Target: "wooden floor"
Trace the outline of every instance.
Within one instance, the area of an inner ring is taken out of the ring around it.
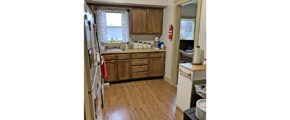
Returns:
[[[103,116],[105,120],[183,120],[183,114],[180,109],[176,109],[175,100],[176,102],[176,88],[172,86],[164,80],[147,80],[143,81],[128,82],[126,83],[111,84],[105,87],[105,104],[103,112]]]

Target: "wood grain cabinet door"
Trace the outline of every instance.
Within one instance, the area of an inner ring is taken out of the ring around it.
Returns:
[[[110,60],[112,61],[106,61],[107,76],[107,79],[104,80],[107,81],[117,80],[117,68],[116,61],[114,60]]]
[[[152,77],[163,76],[164,74],[164,70],[165,72],[164,68],[165,62],[164,64],[164,59],[161,57],[157,58],[150,58],[149,64],[150,62],[149,71],[149,76]]]
[[[119,67],[117,67],[118,71],[118,80],[127,80],[131,78],[130,74],[131,72],[131,61],[129,60],[118,60],[117,66]]]
[[[130,13],[132,14],[130,15],[131,21],[131,34],[146,34],[147,32],[147,24],[146,13],[146,9],[138,8],[133,8],[134,9],[131,9]]]
[[[150,34],[162,34],[162,30],[163,16],[163,9],[147,9],[147,33]]]

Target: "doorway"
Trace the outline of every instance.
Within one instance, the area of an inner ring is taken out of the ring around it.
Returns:
[[[180,62],[182,62],[180,57],[184,57],[185,54],[187,58],[188,59],[184,62],[188,62],[192,61],[193,55],[192,50],[198,46],[199,33],[200,21],[201,9],[201,5],[202,1],[200,0],[176,0],[174,3],[174,23],[173,44],[173,50],[172,54],[173,58],[172,63],[171,63],[173,67],[171,72],[171,76],[172,82],[176,84],[177,86],[178,72],[178,66]],[[183,30],[181,23],[182,21],[186,21],[187,25],[184,26],[187,26],[187,30]],[[183,49],[188,50],[182,54],[181,53],[182,48]],[[195,11],[195,13],[194,14],[191,10]],[[186,9],[192,9],[187,11]],[[183,32],[186,31],[187,33]],[[184,40],[182,39],[187,38]],[[189,40],[192,39],[194,40]]]

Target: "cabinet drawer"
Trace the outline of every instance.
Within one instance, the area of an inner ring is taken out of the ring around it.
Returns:
[[[103,56],[106,61],[109,60],[115,60],[116,58],[116,56],[112,54],[105,54],[107,55],[103,55]]]
[[[150,53],[149,57],[163,57],[164,55],[164,53],[159,52],[157,53]]]
[[[117,57],[117,59],[130,59],[131,57],[131,55],[129,54],[118,54]]]
[[[148,57],[148,53],[133,53],[132,56],[132,58],[147,58]]]
[[[132,79],[140,78],[144,78],[148,77],[148,72],[139,72],[137,73],[132,73]]]
[[[141,66],[132,66],[132,72],[139,72],[148,71],[148,65],[145,65]]]
[[[148,64],[148,59],[132,59],[132,65],[143,65]]]

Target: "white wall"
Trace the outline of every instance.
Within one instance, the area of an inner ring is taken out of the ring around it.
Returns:
[[[192,17],[196,16],[197,10],[197,5],[195,4],[188,4],[190,5],[183,6],[181,9],[181,16],[184,17]]]
[[[204,55],[205,59],[206,57],[206,0],[202,0],[201,16],[200,23],[199,39],[198,43],[201,49],[203,49],[205,54]]]
[[[165,44],[166,48],[166,52],[165,69],[165,77],[169,78],[170,80],[171,76],[170,73],[171,75],[172,65],[171,67],[172,59],[173,59],[172,56],[172,49],[173,51],[172,40],[171,42],[168,38],[169,25],[173,24],[174,20],[174,7],[173,9],[174,4],[174,0],[168,0],[168,3],[166,8],[164,8],[163,19],[163,30],[162,34],[163,33],[161,37],[161,40],[163,40]]]
[[[172,52],[173,48],[172,43],[168,38],[168,33],[169,25],[174,23],[174,7],[173,9],[174,4],[174,0],[168,0],[168,4],[166,8],[164,9],[163,24],[163,33],[160,39],[164,41],[166,46],[166,50],[165,75],[168,79],[171,79],[171,75],[172,65],[171,67],[173,57],[177,57],[176,56],[172,56]],[[206,52],[206,21],[205,23],[206,18],[205,13],[206,15],[205,8],[205,1],[207,0],[202,0],[201,20],[200,25],[199,40],[199,44],[204,51]]]
[[[135,4],[146,5],[150,5],[163,6],[167,6],[168,2],[168,0],[91,0],[94,2],[110,3],[125,4]]]

